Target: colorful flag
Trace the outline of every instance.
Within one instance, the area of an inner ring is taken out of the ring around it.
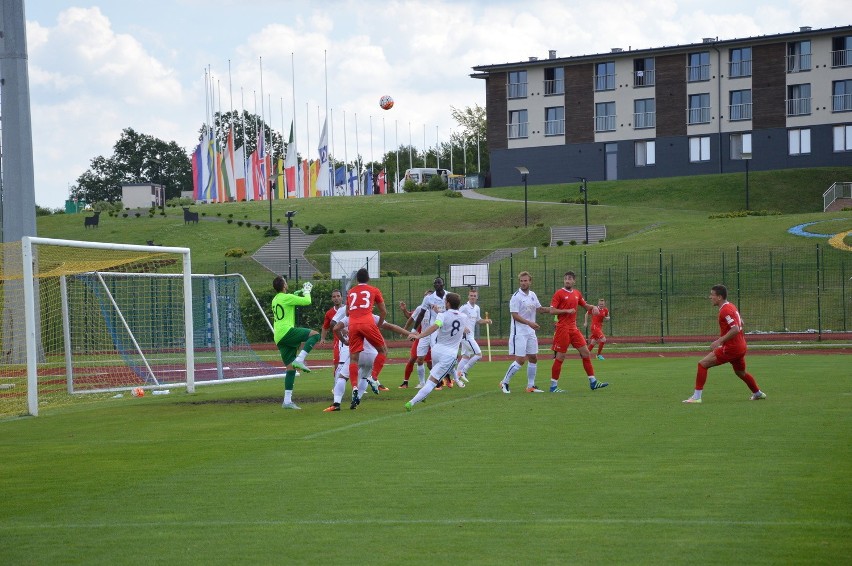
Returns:
[[[340,166],[335,169],[334,186],[334,195],[337,196],[345,195],[346,193],[345,186],[346,188],[346,170],[344,166]]]
[[[267,177],[268,166],[265,145],[265,137],[263,127],[258,134],[257,149],[257,166],[255,170],[255,178],[256,200],[265,200],[267,197]]]
[[[201,186],[200,199],[209,202],[216,199],[215,188],[215,164],[213,142],[209,131],[205,127],[205,131],[202,136],[201,145],[201,158],[200,162],[201,176]]]
[[[280,157],[275,160],[275,165],[276,177],[275,184],[277,193],[276,194],[276,199],[283,199],[287,198],[284,173],[284,160]]]
[[[357,194],[358,184],[358,176],[355,170],[350,168],[347,180],[348,188],[349,195],[353,196]]]
[[[309,198],[310,177],[309,164],[307,159],[303,159],[300,164],[299,170],[300,172],[299,187],[299,198]]]
[[[233,129],[231,129],[228,134],[223,154],[223,175],[224,189],[222,201],[227,202],[234,200],[236,186],[235,163],[234,141]]]
[[[315,160],[310,163],[309,170],[310,177],[309,188],[309,194],[308,196],[312,198],[318,196],[318,178],[320,170],[320,160]]]
[[[245,147],[242,146],[234,151],[234,170],[236,190],[235,197],[236,197],[236,201],[241,202],[246,200],[246,164]]]
[[[294,125],[291,120],[291,127],[289,141],[287,147],[285,161],[284,165],[287,190],[287,194],[289,198],[293,198],[297,197],[297,170],[298,160],[295,143],[294,130]]]
[[[378,176],[377,182],[378,186],[379,194],[387,194],[386,185],[386,171],[382,170]]]
[[[192,155],[192,162],[191,160],[192,168],[193,192],[193,199],[197,201],[200,200],[201,190],[202,185],[201,184],[201,142],[196,147]]]
[[[362,186],[363,194],[368,195],[374,195],[373,186],[373,176],[372,171],[367,169],[362,176]]]
[[[317,164],[318,176],[315,185],[316,193],[325,196],[330,195],[330,189],[328,148],[327,119],[326,117],[322,130],[318,149],[319,153],[319,159]]]

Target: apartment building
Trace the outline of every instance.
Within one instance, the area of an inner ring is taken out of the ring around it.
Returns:
[[[484,80],[492,186],[518,185],[521,179],[516,167],[527,167],[531,184],[573,182],[576,176],[594,180],[634,179],[745,171],[747,164],[753,170],[852,165],[852,25],[827,29],[800,28],[798,32],[725,40],[707,38],[692,44],[647,49],[613,48],[609,53],[558,58],[554,50],[545,58],[530,57],[523,62],[475,66],[471,77]]]

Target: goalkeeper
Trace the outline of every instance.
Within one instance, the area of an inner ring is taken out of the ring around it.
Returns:
[[[273,281],[273,287],[277,293],[271,303],[274,322],[274,340],[278,348],[286,370],[284,398],[282,407],[286,409],[301,409],[292,400],[292,393],[297,369],[308,374],[311,370],[305,365],[305,358],[319,339],[320,335],[317,331],[306,328],[295,327],[295,310],[296,306],[310,305],[312,284],[308,281],[304,284],[303,288],[291,294],[287,293],[288,287],[286,279],[278,275]],[[304,346],[297,357],[296,353],[304,341]]]

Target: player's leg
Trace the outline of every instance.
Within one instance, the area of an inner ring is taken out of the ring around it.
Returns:
[[[450,371],[455,361],[455,352],[446,351],[434,354],[433,361],[433,366],[429,378],[426,383],[405,406],[406,411],[411,411],[413,405],[425,399],[437,386],[445,374]]]
[[[418,340],[417,351],[417,365],[416,369],[418,377],[418,382],[417,389],[422,388],[426,381],[426,367],[425,363],[427,355],[429,352],[429,338],[425,339]]]
[[[336,375],[333,391],[333,404],[324,410],[324,412],[329,412],[340,411],[340,407],[342,400],[342,398],[345,393],[346,384],[348,380],[348,375],[344,375],[339,371],[337,377]]]
[[[766,395],[760,389],[753,376],[746,371],[745,355],[742,356],[730,362],[735,373],[749,388],[752,393],[750,400],[761,400],[766,398]]]
[[[522,367],[526,360],[526,340],[522,338],[512,337],[509,341],[509,355],[514,358],[500,383],[502,393],[510,393],[509,384],[511,379]]]
[[[535,382],[537,374],[537,362],[538,344],[537,337],[535,335],[528,337],[527,350],[527,358],[528,362],[527,367],[527,387],[526,391],[532,393],[543,393],[543,391],[536,386]]]
[[[407,388],[410,377],[418,358],[417,355],[417,348],[420,340],[416,340],[411,344],[410,356],[408,361],[405,366],[403,383],[398,388]]]
[[[608,386],[609,382],[601,382],[596,379],[593,365],[591,359],[591,355],[583,334],[578,330],[572,331],[571,338],[572,345],[580,354],[583,366],[588,378],[590,389],[594,391]]]
[[[316,343],[320,340],[321,336],[317,331],[305,328],[295,328],[292,330],[297,330],[302,338],[304,345],[293,363],[293,367],[306,373],[310,373],[312,370],[305,365],[305,360],[307,356],[313,348]]]
[[[284,399],[281,407],[289,409],[301,409],[296,404],[292,402],[292,396],[295,380],[295,370],[291,365],[296,356],[296,349],[301,342],[291,343],[288,339],[292,329],[278,342],[277,346],[285,368]]]
[[[721,365],[714,350],[708,354],[698,362],[695,383],[695,387],[693,395],[682,402],[686,403],[701,403],[703,391],[707,378],[709,368]]]

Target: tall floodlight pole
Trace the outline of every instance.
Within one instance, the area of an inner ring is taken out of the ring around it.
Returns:
[[[2,210],[2,242],[20,241],[23,236],[36,236],[32,130],[29,89],[24,4],[23,0],[3,0],[0,12],[0,75],[3,79],[0,112],[2,119],[2,157],[2,175],[0,179],[0,203]]]

